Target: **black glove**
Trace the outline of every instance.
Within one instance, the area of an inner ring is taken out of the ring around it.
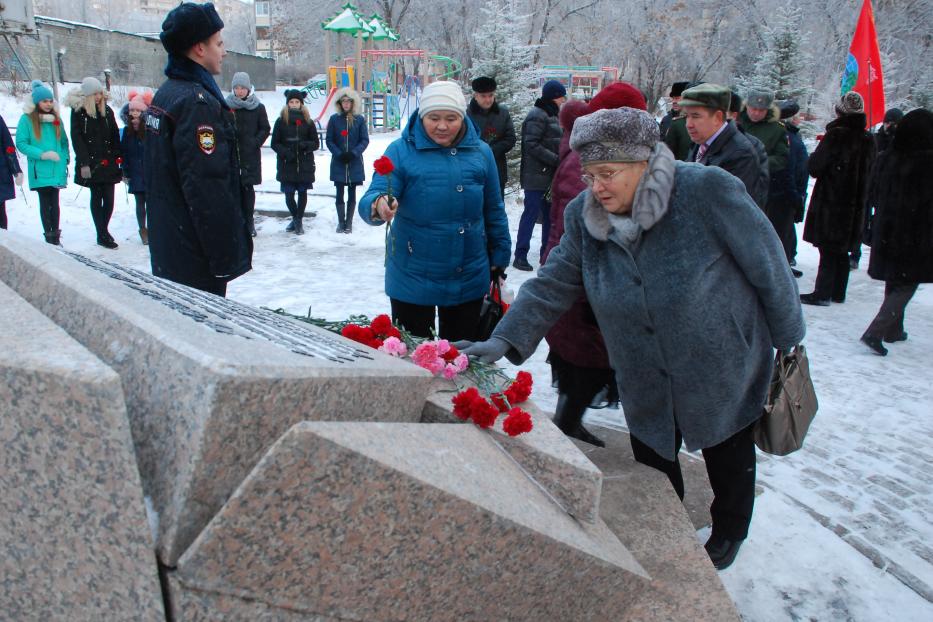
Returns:
[[[347,164],[353,161],[354,157],[353,153],[348,151],[344,151],[339,156],[339,160],[343,163]]]
[[[499,282],[499,279],[503,279],[507,278],[505,268],[501,267],[493,266],[490,270],[490,281],[495,283]]]

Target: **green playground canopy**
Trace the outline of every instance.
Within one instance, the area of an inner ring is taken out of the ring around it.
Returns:
[[[374,29],[357,11],[356,7],[349,2],[341,7],[342,11],[337,15],[329,20],[322,23],[322,28],[326,31],[349,34],[355,37],[361,34],[365,37],[373,33]]]

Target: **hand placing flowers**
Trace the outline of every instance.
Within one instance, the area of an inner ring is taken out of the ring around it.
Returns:
[[[503,412],[502,431],[511,436],[517,436],[533,430],[533,422],[529,413],[516,406],[528,400],[532,392],[533,379],[530,373],[521,370],[514,381],[510,379],[496,366],[475,360],[471,362],[468,357],[446,339],[420,339],[394,326],[389,315],[380,315],[370,321],[364,316],[353,316],[345,321],[330,321],[316,318],[293,316],[277,308],[277,313],[339,333],[345,337],[394,357],[407,359],[435,375],[454,382],[459,391],[452,399],[454,415],[464,421],[471,421],[482,429],[492,428]],[[474,386],[464,386],[460,380],[465,380]]]

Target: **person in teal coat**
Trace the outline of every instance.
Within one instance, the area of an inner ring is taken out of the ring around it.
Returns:
[[[49,244],[59,245],[61,233],[60,227],[59,190],[67,186],[68,166],[70,161],[69,142],[50,88],[39,81],[32,81],[32,104],[28,104],[17,126],[16,147],[27,159],[27,177],[30,189],[38,193],[40,213],[45,239]]]
[[[391,222],[386,251],[385,288],[391,302],[393,319],[416,336],[430,337],[438,313],[440,338],[451,339],[468,338],[474,334],[481,306],[492,280],[500,277],[511,255],[511,242],[494,156],[488,145],[481,141],[472,123],[465,123],[466,103],[460,86],[452,82],[438,81],[424,88],[419,109],[412,115],[401,137],[390,145],[385,154],[395,166],[389,175],[377,174],[357,207],[362,220],[376,226]]]

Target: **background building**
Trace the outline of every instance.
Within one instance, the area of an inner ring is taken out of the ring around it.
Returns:
[[[160,32],[165,15],[178,4],[178,0],[35,0],[35,15],[80,22],[109,29],[133,33],[152,34]],[[243,0],[212,0],[225,23],[224,35],[227,50],[250,54],[256,54],[256,24],[254,4]],[[255,4],[269,4],[266,0]]]

